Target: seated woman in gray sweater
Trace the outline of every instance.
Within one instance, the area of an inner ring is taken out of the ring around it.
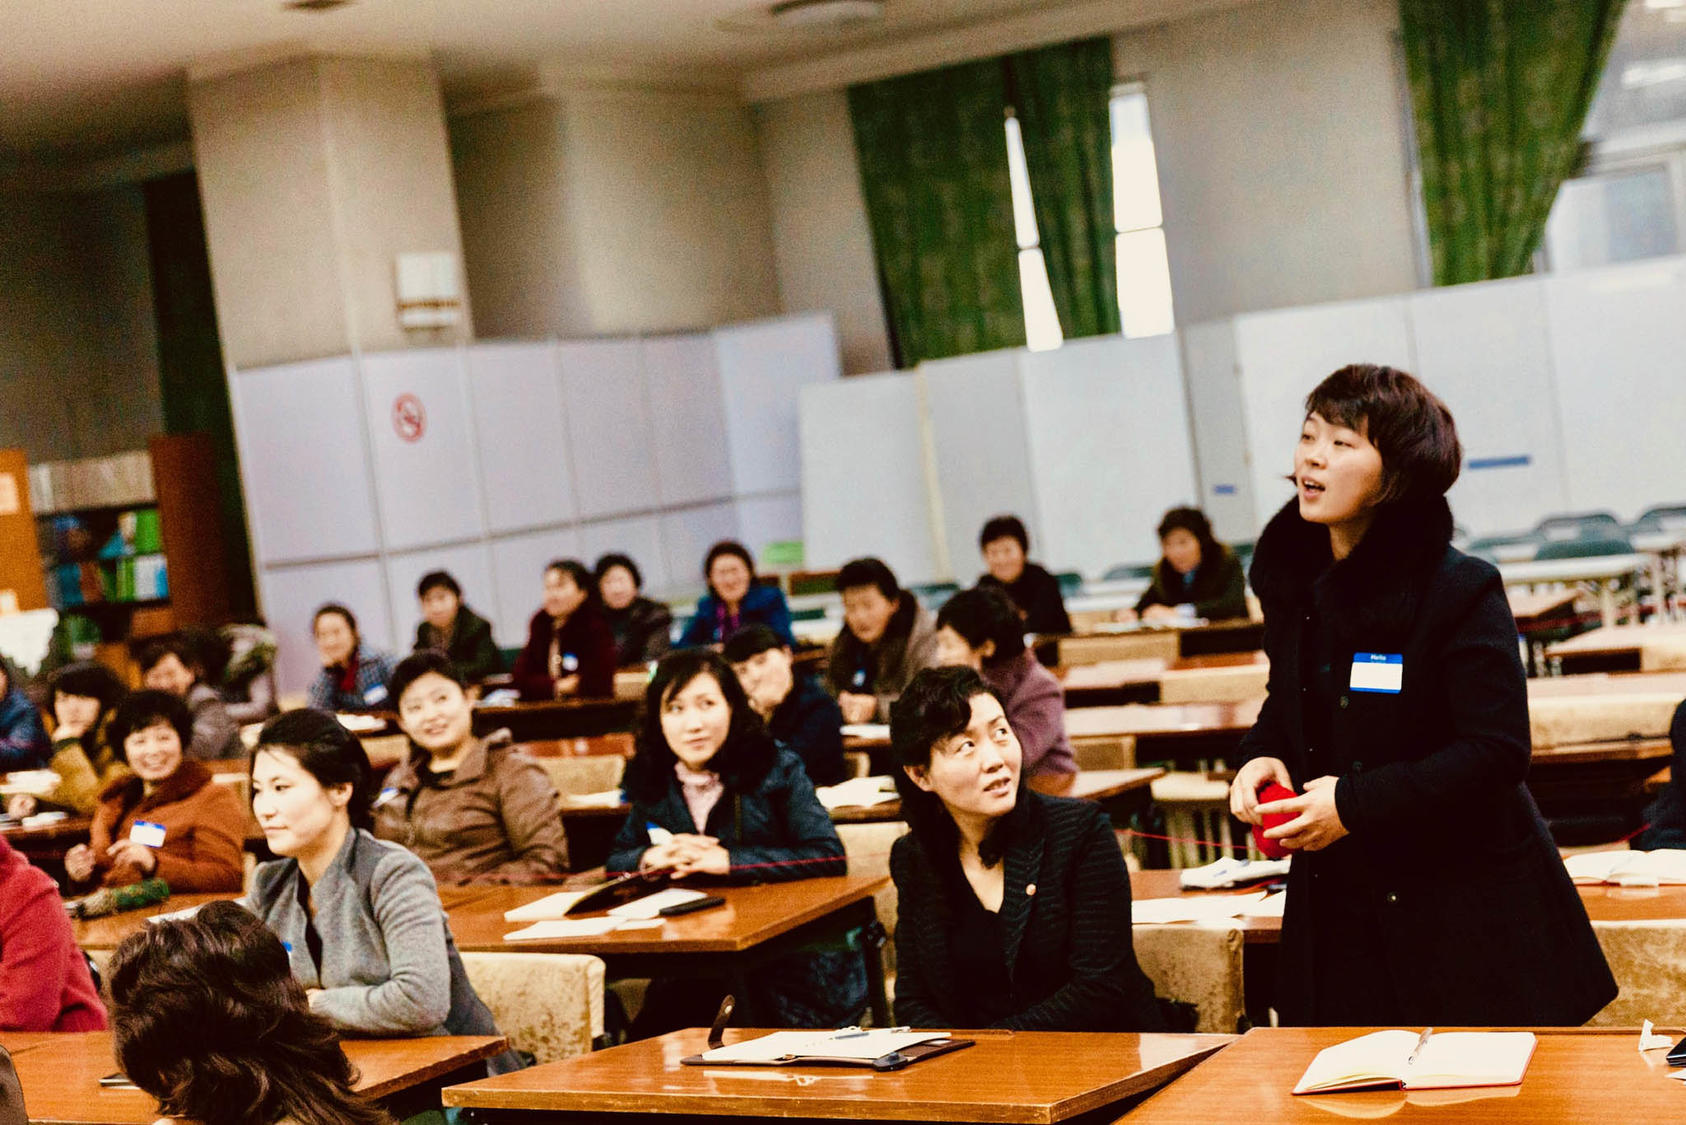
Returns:
[[[343,1032],[377,1036],[498,1034],[493,1017],[466,977],[429,869],[421,859],[400,846],[379,840],[369,832],[371,771],[363,746],[329,713],[301,709],[278,716],[264,725],[251,761],[252,809],[269,845],[282,859],[259,866],[244,904],[287,944],[293,973],[307,991],[311,1009]],[[491,1074],[520,1068],[521,1062],[512,1051],[489,1061]]]

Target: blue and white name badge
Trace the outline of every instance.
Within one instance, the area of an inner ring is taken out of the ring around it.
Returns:
[[[1351,691],[1396,694],[1402,692],[1403,672],[1403,654],[1365,653],[1355,653],[1353,661],[1349,686]]]
[[[378,704],[387,699],[389,693],[387,687],[383,685],[377,685],[368,689],[363,695],[364,702],[371,706]]]
[[[564,671],[570,674],[576,672],[579,668],[579,659],[574,653],[565,653],[561,659],[561,666]]]
[[[864,690],[867,685],[867,674],[865,668],[861,668],[854,671],[851,681],[851,686],[856,689]]]
[[[132,824],[129,836],[129,841],[153,848],[158,848],[164,846],[166,835],[166,829],[162,824],[137,820]]]
[[[382,789],[373,803],[373,807],[377,808],[382,806],[389,802],[398,796],[400,791],[395,787],[388,786]]]

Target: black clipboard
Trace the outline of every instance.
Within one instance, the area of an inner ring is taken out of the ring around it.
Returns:
[[[879,1072],[899,1070],[919,1061],[974,1045],[975,1041],[951,1038],[915,1045],[868,1060],[825,1057],[797,1056],[764,1062],[741,1062],[722,1060],[707,1060],[702,1054],[681,1058],[682,1066],[836,1066],[872,1069]]]
[[[645,896],[655,889],[668,886],[672,866],[645,871],[634,871],[613,878],[594,888],[586,895],[571,905],[563,914],[572,915],[606,910]]]

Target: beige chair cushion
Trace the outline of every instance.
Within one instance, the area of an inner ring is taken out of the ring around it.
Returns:
[[[1686,669],[1686,639],[1672,638],[1646,643],[1641,649],[1641,671],[1648,672]]]
[[[1084,738],[1072,739],[1072,745],[1075,762],[1080,772],[1111,769],[1127,769],[1135,767],[1135,736],[1118,736],[1119,737]]]
[[[543,767],[562,796],[583,795],[608,791],[620,787],[627,759],[617,755],[593,755],[573,757],[539,757],[534,759]]]
[[[1678,1028],[1686,1024],[1686,920],[1647,920],[1643,921],[1594,921],[1594,929],[1620,991],[1616,998],[1588,1022],[1592,1026],[1636,1027],[1648,1018],[1660,1027]]]
[[[1633,737],[1667,737],[1674,712],[1681,698],[1675,693],[1646,692],[1605,696],[1595,695],[1532,699],[1529,704],[1532,747],[1539,749],[1583,743],[1621,740]]]
[[[1149,631],[1114,634],[1096,634],[1063,638],[1058,644],[1059,662],[1066,666],[1119,660],[1152,659],[1171,661],[1178,659],[1180,649],[1179,634],[1174,630],[1155,630]]]
[[[494,1017],[497,1025],[515,1049],[531,1052],[541,1064],[591,1052],[593,1039],[603,1034],[605,965],[599,957],[575,954],[464,952],[461,956],[469,980]]]
[[[1264,697],[1269,669],[1266,663],[1234,667],[1169,671],[1161,678],[1160,699],[1162,703],[1220,702],[1238,702]]]
[[[891,846],[910,829],[904,821],[883,822],[841,823],[835,826],[845,850],[849,875],[888,876]],[[874,896],[877,917],[888,935],[894,936],[897,917],[897,893],[894,883],[890,880]],[[883,950],[887,974],[894,972],[894,942],[887,942]]]
[[[1153,800],[1161,805],[1169,803],[1228,806],[1229,785],[1227,781],[1211,778],[1205,772],[1173,771],[1151,781],[1151,789]]]
[[[1138,962],[1155,987],[1156,995],[1193,1004],[1197,1010],[1197,1032],[1234,1033],[1245,1011],[1243,979],[1243,934],[1229,923],[1186,923],[1171,925],[1139,925],[1133,927],[1133,943]]]

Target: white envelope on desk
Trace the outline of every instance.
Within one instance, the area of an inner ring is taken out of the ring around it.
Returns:
[[[683,888],[669,888],[610,909],[607,913],[615,919],[655,919],[661,910],[668,907],[699,900],[707,896],[701,891]]]
[[[597,888],[580,891],[564,891],[551,894],[527,904],[504,912],[504,919],[509,922],[530,922],[562,919],[573,906]]]
[[[581,919],[558,919],[539,921],[528,927],[504,935],[504,941],[511,942],[534,940],[554,940],[572,938],[599,936],[614,931],[621,923],[621,919],[610,917],[594,917]]]

